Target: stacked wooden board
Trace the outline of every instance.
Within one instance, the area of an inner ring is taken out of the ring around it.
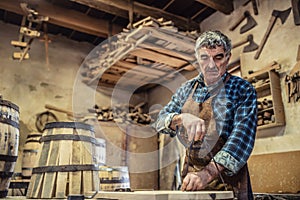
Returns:
[[[110,38],[96,47],[86,59],[82,66],[81,74],[85,83],[96,88],[99,86],[109,86],[113,87],[117,84],[122,88],[134,87],[137,88],[154,83],[159,83],[165,81],[169,81],[175,78],[178,72],[185,70],[194,70],[195,66],[194,47],[195,40],[199,34],[196,31],[192,32],[181,32],[175,27],[171,21],[165,21],[162,19],[156,19],[149,17],[134,24],[132,29],[126,29],[121,33]]]

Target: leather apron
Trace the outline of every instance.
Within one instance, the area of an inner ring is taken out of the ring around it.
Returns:
[[[181,113],[189,113],[199,117],[205,121],[205,125],[207,132],[203,141],[194,141],[191,148],[187,148],[185,158],[184,165],[182,171],[182,180],[186,176],[188,172],[194,172],[201,171],[205,166],[211,162],[213,157],[220,151],[225,144],[226,140],[218,135],[216,128],[216,123],[213,115],[212,102],[214,98],[217,94],[213,94],[206,100],[202,103],[198,103],[194,101],[192,97],[199,83],[198,80],[194,85],[193,89],[183,107]],[[211,181],[208,185],[204,190],[224,190],[228,189],[233,191],[235,196],[238,199],[246,200],[249,199],[253,199],[251,186],[250,179],[248,171],[247,164],[243,167],[242,167],[238,173],[232,176],[228,176],[223,172],[221,174],[224,181],[226,185],[224,185],[220,176]],[[230,76],[229,74],[226,79],[224,84],[229,80]]]

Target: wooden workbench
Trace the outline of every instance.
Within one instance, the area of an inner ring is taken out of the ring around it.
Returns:
[[[93,198],[105,198],[109,199],[128,200],[161,200],[184,200],[197,199],[202,200],[223,199],[233,199],[233,192],[231,191],[197,191],[193,192],[171,191],[165,191],[159,190],[161,191],[145,191],[123,192],[102,192],[104,191],[98,192],[98,194]]]

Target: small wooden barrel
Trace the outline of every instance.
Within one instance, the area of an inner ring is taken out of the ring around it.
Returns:
[[[97,142],[94,154],[96,158],[96,163],[100,166],[105,165],[106,163],[106,143],[104,139],[100,138],[96,138]]]
[[[32,133],[28,135],[23,148],[22,167],[22,178],[25,179],[29,179],[31,178],[32,170],[34,166],[37,159],[37,155],[40,147],[40,139],[42,135],[43,134],[37,133]]]
[[[0,99],[0,198],[3,198],[7,196],[9,184],[14,171],[15,164],[17,159],[18,152],[19,136],[19,107],[11,102],[4,100]]]
[[[128,167],[126,166],[116,166],[112,167],[104,166],[99,166],[100,189],[100,190],[105,191],[114,191],[118,189],[130,189],[130,180],[129,176]]]
[[[36,165],[33,169],[27,194],[27,198],[65,198],[70,194],[77,194],[88,195],[99,190],[99,177],[98,173],[99,169],[97,163],[97,159],[94,153],[99,145],[94,135],[93,127],[87,124],[78,122],[54,122],[46,124],[41,140],[41,144],[40,153],[39,151]]]

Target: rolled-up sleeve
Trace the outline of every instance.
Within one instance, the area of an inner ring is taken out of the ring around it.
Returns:
[[[214,158],[216,162],[222,165],[227,169],[226,171],[227,175],[233,175],[237,173],[246,163],[253,149],[256,134],[257,120],[257,98],[255,89],[249,84],[245,83],[244,85],[242,84],[239,91],[239,103],[235,112],[233,119],[233,128],[225,144],[221,150],[216,154]]]
[[[181,109],[189,94],[190,93],[191,81],[189,81],[185,83],[179,88],[178,88],[174,95],[171,98],[170,102],[160,111],[156,121],[154,124],[154,128],[155,128],[157,132],[167,134],[171,134],[169,135],[174,136],[176,135],[175,131],[170,128],[171,121],[174,116],[181,113]]]

